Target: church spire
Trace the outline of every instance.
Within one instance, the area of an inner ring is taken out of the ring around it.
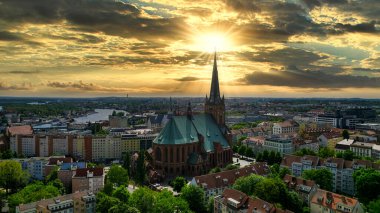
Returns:
[[[217,61],[216,52],[215,50],[214,57],[214,63],[212,77],[211,87],[210,91],[210,95],[209,99],[210,103],[220,103],[221,99],[220,96],[219,83],[218,76]]]

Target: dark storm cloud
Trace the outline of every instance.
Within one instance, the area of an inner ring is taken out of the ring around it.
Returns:
[[[178,78],[180,79],[175,79],[176,81],[185,82],[189,82],[201,80],[200,78],[196,77],[186,76],[188,77]]]
[[[294,65],[301,65],[308,66],[313,63],[319,60],[328,58],[324,56],[311,52],[300,49],[290,48],[281,49],[270,51],[264,49],[260,49],[256,52],[240,52],[240,56],[250,61],[262,62],[266,62],[285,66]]]
[[[362,72],[377,73],[380,73],[380,68],[376,69],[366,68],[354,68],[351,70],[355,71]]]
[[[366,23],[362,23],[354,25],[348,24],[342,24],[340,23],[335,26],[338,30],[339,31],[356,32],[372,33],[379,32],[376,28],[375,26],[376,22],[374,21],[373,21]]]
[[[7,31],[0,31],[0,40],[7,41],[21,41],[24,39],[18,35],[19,34],[9,32]]]
[[[5,20],[9,25],[23,23],[53,23],[63,21],[67,21],[74,24],[73,29],[91,32],[103,32],[110,35],[115,35],[125,37],[135,37],[140,39],[175,38],[186,29],[186,24],[182,18],[147,18],[142,16],[141,11],[134,6],[120,1],[104,0],[34,0],[0,0],[0,20]]]
[[[322,6],[335,7],[344,11],[347,4],[345,0],[335,1],[306,0],[294,2],[274,1],[250,0],[225,0],[227,7],[231,8],[237,12],[246,13],[248,11],[270,17],[270,19],[273,25],[271,25],[260,23],[255,19],[251,19],[251,22],[239,26],[246,40],[247,41],[252,40],[259,43],[263,43],[272,41],[277,42],[286,42],[289,36],[301,34],[306,34],[316,36],[326,36],[330,34],[342,34],[348,32],[359,32],[374,33],[379,31],[375,27],[377,17],[372,17],[371,21],[352,25],[354,24],[332,23],[315,23],[308,12],[315,7]],[[351,11],[355,11],[355,13],[360,13],[359,5],[350,2],[349,7]],[[363,5],[369,5],[367,1],[360,5],[360,8],[372,11],[376,11],[376,7],[372,8]],[[380,0],[375,4],[380,6]]]
[[[340,75],[328,74],[323,72],[317,71],[307,71],[299,69],[293,65],[292,67],[288,67],[283,70],[273,70],[269,72],[255,72],[248,74],[242,79],[245,84],[252,85],[262,85],[279,86],[283,86],[301,88],[332,88],[330,89],[348,88],[352,87],[357,88],[380,88],[380,78],[374,77],[345,75]]]

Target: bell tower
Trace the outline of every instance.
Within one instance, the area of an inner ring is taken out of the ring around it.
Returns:
[[[224,126],[225,124],[225,111],[224,94],[222,98],[221,99],[220,93],[218,75],[217,62],[217,58],[216,53],[215,51],[214,58],[214,63],[213,68],[211,86],[210,91],[210,95],[208,98],[206,94],[205,109],[205,113],[211,114],[219,126]]]

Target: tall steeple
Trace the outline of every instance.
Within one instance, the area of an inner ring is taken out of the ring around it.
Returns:
[[[224,98],[225,97],[221,98],[220,93],[218,76],[217,59],[216,53],[215,51],[214,58],[214,63],[212,75],[212,79],[210,91],[210,95],[208,98],[206,94],[205,111],[205,113],[211,114],[215,120],[218,125],[223,126],[225,125],[225,109]]]
[[[211,84],[209,102],[215,104],[222,102],[221,101],[219,86],[218,74],[217,61],[216,51],[215,50],[214,57],[214,62],[212,76],[212,80]]]

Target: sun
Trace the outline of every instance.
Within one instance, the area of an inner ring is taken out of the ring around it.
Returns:
[[[234,48],[233,47],[231,40],[228,35],[220,32],[211,32],[209,33],[204,33],[197,35],[196,34],[193,38],[193,43],[192,47],[197,50],[199,51],[206,52],[212,52],[216,51],[221,52],[230,51]]]

